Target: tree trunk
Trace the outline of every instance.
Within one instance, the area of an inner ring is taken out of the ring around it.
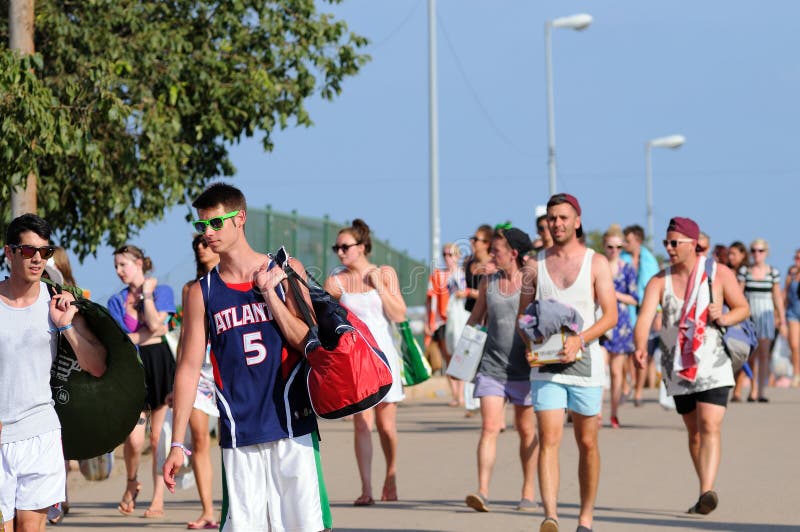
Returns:
[[[34,0],[10,0],[9,7],[9,44],[11,49],[16,51],[22,56],[34,54]],[[27,182],[20,187],[13,190],[11,199],[12,205],[12,219],[27,212],[35,213],[37,209],[36,186],[37,177],[34,173],[30,173],[27,178]]]

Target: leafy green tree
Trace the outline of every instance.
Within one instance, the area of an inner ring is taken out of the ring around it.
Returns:
[[[57,238],[83,258],[103,243],[119,245],[152,220],[161,218],[165,210],[199,193],[213,177],[234,175],[226,146],[246,136],[261,135],[264,150],[272,150],[272,132],[293,125],[312,125],[304,102],[316,93],[329,100],[341,92],[343,79],[356,74],[369,57],[361,52],[368,40],[349,32],[345,22],[316,10],[315,0],[172,0],[166,3],[143,0],[36,0],[35,56],[21,58],[2,45],[8,42],[8,20],[0,20],[0,164],[4,174],[0,182],[0,226],[8,222],[10,192],[33,171],[38,177],[38,210],[56,229]],[[0,0],[0,13],[8,13],[8,0]],[[334,5],[341,0],[324,0]]]

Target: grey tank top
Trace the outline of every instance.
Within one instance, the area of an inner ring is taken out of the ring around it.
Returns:
[[[516,329],[516,319],[518,311],[520,295],[519,290],[510,295],[505,295],[501,293],[498,282],[502,274],[497,273],[487,278],[488,283],[486,296],[487,308],[487,338],[482,359],[479,368],[480,373],[502,381],[526,381],[530,379],[530,373],[531,369],[525,357],[524,345]]]

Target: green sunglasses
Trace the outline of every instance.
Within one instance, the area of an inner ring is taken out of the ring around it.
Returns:
[[[221,216],[215,217],[205,220],[197,220],[192,223],[196,231],[200,233],[204,233],[207,226],[211,226],[212,230],[218,231],[222,229],[225,220],[236,216],[241,210],[235,210]]]

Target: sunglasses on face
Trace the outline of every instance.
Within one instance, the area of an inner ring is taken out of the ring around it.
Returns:
[[[21,245],[11,244],[9,246],[12,252],[20,251],[23,258],[28,259],[32,258],[38,252],[41,258],[45,260],[53,256],[55,251],[55,246],[47,246],[37,247],[30,245]]]
[[[766,249],[762,248],[752,248],[750,249],[751,253],[761,253],[766,252]]]
[[[621,244],[619,245],[611,245],[609,244],[605,246],[607,250],[608,249],[612,250],[615,249],[622,249],[623,246]]]
[[[487,243],[490,241],[483,239],[479,238],[475,236],[471,237],[470,236],[470,241],[473,242],[480,242]]]
[[[344,254],[346,254],[350,248],[358,245],[362,242],[358,242],[351,244],[333,245],[331,249],[332,249],[334,253],[338,253],[340,251]]]
[[[538,226],[537,227],[537,232],[544,232],[547,228],[546,226],[542,225]]]
[[[455,256],[455,254],[451,252],[443,252],[442,255],[444,257],[451,257]]]
[[[225,220],[234,217],[241,211],[235,210],[221,216],[215,217],[205,220],[197,220],[192,223],[197,232],[201,233],[205,232],[207,226],[211,226],[212,230],[218,231],[222,229]]]
[[[688,243],[693,241],[690,239],[678,239],[666,240],[666,239],[662,242],[665,248],[677,248],[679,243]]]

